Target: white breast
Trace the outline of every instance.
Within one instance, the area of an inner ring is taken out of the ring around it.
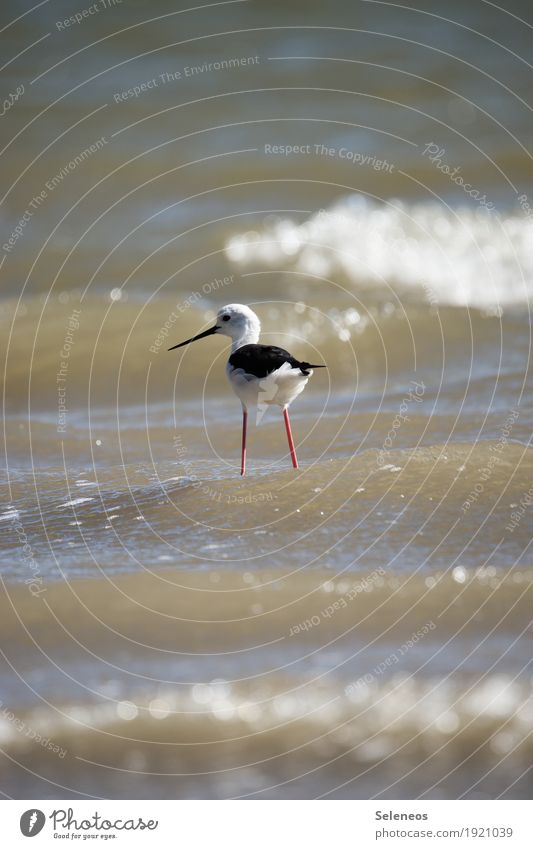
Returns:
[[[234,391],[245,408],[256,405],[259,409],[272,405],[276,405],[282,408],[288,407],[291,402],[302,392],[312,374],[312,369],[307,376],[303,374],[300,369],[293,368],[287,362],[264,378],[259,378],[246,372],[241,368],[235,368],[227,362],[226,370],[227,376]]]

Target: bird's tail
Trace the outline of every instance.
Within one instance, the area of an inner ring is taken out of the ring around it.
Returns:
[[[323,364],[318,365],[305,362],[301,362],[299,365],[300,369],[304,375],[307,375],[311,369],[322,368],[327,368],[327,365]]]

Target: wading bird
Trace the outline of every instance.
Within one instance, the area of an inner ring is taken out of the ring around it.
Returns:
[[[313,365],[304,361],[297,361],[287,350],[274,346],[258,344],[261,327],[259,318],[249,307],[239,304],[231,304],[219,309],[215,326],[167,350],[171,351],[213,334],[221,334],[230,337],[232,341],[231,352],[226,367],[227,376],[234,391],[241,401],[243,414],[242,424],[241,475],[246,475],[246,449],[248,410],[250,406],[256,405],[260,413],[270,405],[277,405],[282,409],[293,468],[299,468],[290,425],[288,406],[303,391],[314,368],[325,368],[325,365]]]

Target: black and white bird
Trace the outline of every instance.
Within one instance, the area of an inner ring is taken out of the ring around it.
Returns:
[[[256,405],[260,414],[270,405],[276,405],[282,408],[293,468],[299,468],[291,430],[288,408],[292,402],[304,389],[315,368],[324,368],[326,365],[314,365],[304,361],[299,361],[283,348],[258,343],[261,328],[259,317],[248,307],[241,304],[229,304],[220,309],[214,326],[195,336],[168,349],[171,351],[195,341],[214,334],[228,335],[232,339],[231,353],[226,366],[226,372],[232,388],[241,401],[243,414],[242,427],[241,476],[246,474],[246,446],[248,413],[249,407]]]

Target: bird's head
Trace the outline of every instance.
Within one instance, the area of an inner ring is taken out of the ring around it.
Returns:
[[[218,311],[216,323],[218,332],[231,338],[235,341],[244,336],[250,337],[254,336],[258,338],[260,333],[261,327],[259,319],[255,313],[250,308],[245,305],[239,304],[230,304],[223,307]]]
[[[174,346],[168,350],[173,350],[210,335],[217,334],[228,336],[236,343],[244,344],[257,342],[261,327],[259,319],[255,313],[246,305],[238,304],[230,304],[223,307],[218,311],[215,325],[207,330],[185,341]]]

